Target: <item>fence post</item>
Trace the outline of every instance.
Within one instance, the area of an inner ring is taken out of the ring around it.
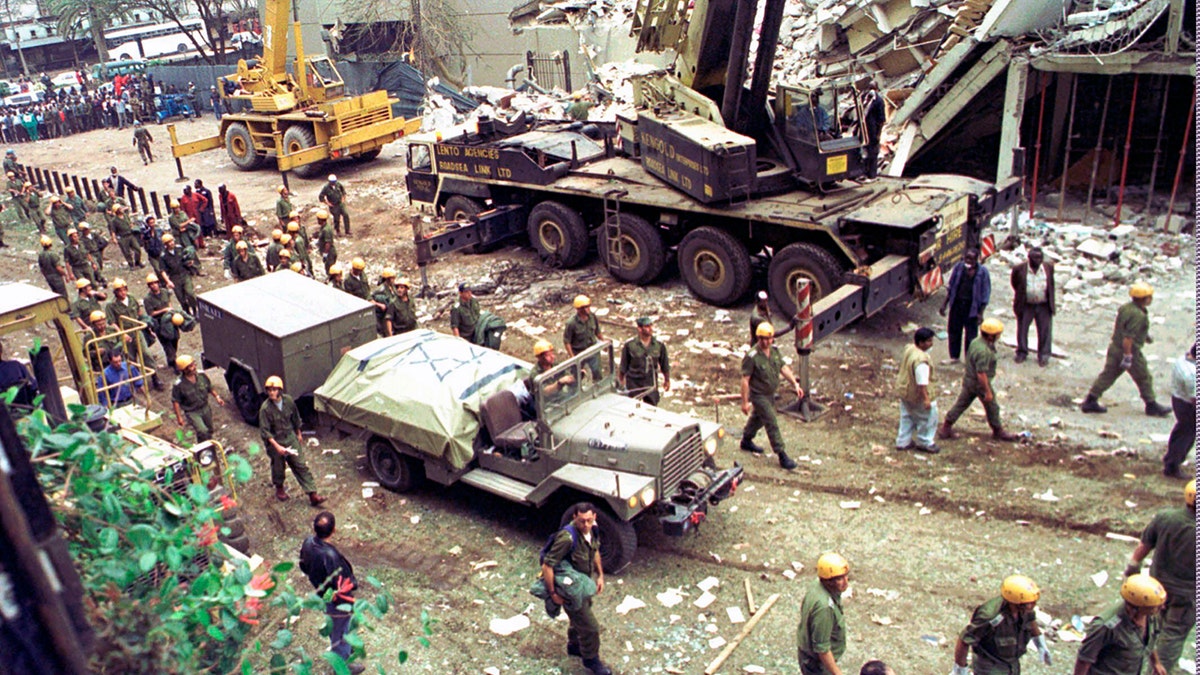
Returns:
[[[54,191],[61,196],[64,192],[63,186],[63,182],[58,172],[51,172],[55,189]]]
[[[95,181],[90,181],[85,177],[82,182],[83,191],[80,195],[90,201],[94,200],[92,187],[91,183]],[[97,189],[96,195],[100,194]]]
[[[74,175],[70,175],[69,179],[70,184],[72,184],[77,195],[82,195],[82,192],[78,176]]]

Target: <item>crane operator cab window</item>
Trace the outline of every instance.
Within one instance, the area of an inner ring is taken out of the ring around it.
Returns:
[[[844,179],[852,179],[861,174],[863,140],[857,132],[861,125],[861,109],[853,89],[850,85],[841,86],[826,81],[808,86],[780,87],[775,102],[776,119],[784,121],[783,135],[794,162],[796,171],[804,181],[821,185]]]
[[[326,57],[314,57],[308,60],[307,67],[308,84],[310,88],[323,91],[325,101],[341,97],[344,90],[344,83],[333,63]]]

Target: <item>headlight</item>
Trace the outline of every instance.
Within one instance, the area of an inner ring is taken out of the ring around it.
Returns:
[[[639,497],[643,507],[648,507],[655,501],[656,495],[653,485],[642,490]]]
[[[208,467],[215,463],[216,459],[215,454],[215,450],[210,447],[199,452],[196,458],[201,467]]]
[[[718,439],[715,435],[705,439],[703,446],[706,453],[710,456],[714,455],[716,453],[718,446]]]

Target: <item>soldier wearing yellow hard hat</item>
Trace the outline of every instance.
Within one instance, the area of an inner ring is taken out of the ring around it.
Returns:
[[[1154,554],[1149,574],[1163,586],[1167,596],[1162,619],[1162,630],[1159,637],[1157,654],[1169,673],[1177,672],[1177,664],[1187,637],[1195,624],[1196,556],[1196,481],[1192,479],[1184,486],[1181,506],[1163,510],[1157,513],[1141,534],[1140,541],[1132,553],[1125,571],[1126,576],[1132,578],[1140,574],[1143,561],[1153,550]]]
[[[286,477],[285,468],[289,467],[303,490],[308,494],[310,506],[318,506],[327,499],[319,495],[312,474],[302,456],[303,448],[301,429],[301,416],[292,397],[283,393],[283,381],[279,376],[273,375],[264,380],[264,388],[267,393],[267,400],[263,401],[258,412],[258,425],[270,462],[272,483],[275,488],[275,496],[278,501],[285,501],[289,499],[284,483]]]
[[[531,396],[534,391],[534,378],[550,370],[555,366],[556,358],[553,344],[544,339],[537,339],[534,344],[532,351],[536,361],[534,370],[525,381],[525,385]],[[575,383],[575,377],[568,373],[564,373],[554,380],[542,383],[542,390],[547,401],[553,401],[567,393],[567,388]]]
[[[370,286],[365,274],[366,262],[360,257],[354,257],[351,262],[351,269],[349,275],[344,279],[343,289],[348,293],[365,300],[370,297]]]
[[[847,632],[840,596],[847,590],[850,568],[847,560],[839,553],[829,552],[819,557],[817,564],[817,579],[811,582],[806,591],[802,601],[797,631],[797,643],[799,664],[802,675],[823,675],[842,672],[835,662],[845,653]]]
[[[1147,574],[1136,574],[1126,578],[1121,586],[1120,592],[1122,599],[1093,620],[1079,650],[1073,671],[1075,675],[1102,674],[1131,674],[1180,672],[1173,663],[1170,672],[1156,649],[1162,628],[1160,613],[1167,599],[1166,590],[1158,580]]]
[[[280,228],[285,228],[289,217],[294,208],[290,199],[291,194],[287,187],[281,185],[276,189],[279,194],[275,207],[275,212],[277,219]]]
[[[1153,299],[1154,289],[1144,281],[1132,284],[1129,292],[1131,300],[1119,308],[1105,362],[1105,366],[1093,383],[1081,407],[1083,413],[1107,413],[1107,408],[1099,403],[1099,398],[1112,386],[1122,373],[1128,372],[1136,385],[1143,401],[1145,414],[1152,416],[1166,416],[1172,410],[1156,402],[1153,380],[1143,350],[1144,346],[1149,340],[1150,319],[1147,311]]]
[[[598,342],[606,340],[601,329],[598,319],[592,311],[590,297],[581,294],[574,297],[573,304],[576,313],[569,319],[564,328],[563,337],[563,344],[568,356],[572,356],[587,349]],[[599,359],[590,359],[586,365],[591,369],[594,378],[598,378],[600,374],[600,368]]]
[[[71,305],[70,314],[85,331],[90,329],[89,317],[94,311],[102,310],[101,302],[107,300],[106,294],[97,290],[91,280],[85,277],[77,277],[75,283],[78,295],[77,300]]]
[[[1015,574],[1003,579],[1000,595],[975,608],[970,622],[958,638],[954,652],[954,665],[950,675],[988,675],[992,673],[1020,673],[1020,657],[1026,653],[1028,643],[1033,640],[1043,665],[1051,665],[1052,658],[1036,621],[1035,610],[1041,592],[1035,582],[1027,576]],[[968,652],[973,654],[971,670],[967,666]]]
[[[389,300],[385,318],[385,330],[387,335],[398,335],[413,330],[417,327],[417,317],[413,301],[410,295],[411,281],[406,277],[400,277],[394,280],[393,292]]]
[[[244,241],[238,241],[234,244],[236,255],[232,262],[230,271],[233,279],[240,282],[263,276],[265,272],[261,262],[255,253],[250,251],[248,243]]]
[[[336,263],[337,259],[337,253],[335,241],[335,232],[333,226],[329,221],[329,214],[326,210],[321,210],[316,213],[318,232],[317,245],[318,251],[322,256],[322,260],[328,276],[330,267]]]
[[[764,449],[754,443],[754,438],[759,430],[765,428],[772,449],[777,455],[781,468],[791,470],[796,468],[796,463],[787,455],[785,444],[776,416],[775,397],[781,376],[786,379],[798,398],[803,399],[805,393],[778,349],[774,347],[775,331],[771,322],[760,322],[756,329],[756,344],[743,358],[741,366],[741,410],[749,416],[742,434],[739,449],[756,454],[764,454]]]
[[[994,439],[1008,442],[1019,441],[1019,436],[1005,430],[1002,425],[999,406],[995,396],[994,385],[997,363],[996,344],[1003,330],[1003,324],[995,318],[988,318],[979,326],[980,334],[969,345],[964,363],[964,374],[959,396],[945,417],[938,433],[940,438],[947,440],[957,438],[958,434],[952,429],[955,423],[977,398],[983,404]]]
[[[283,249],[282,238],[284,234],[282,229],[277,228],[271,231],[271,242],[268,246],[265,253],[265,266],[267,273],[272,272],[279,268],[280,262],[279,252]]]
[[[239,225],[230,228],[230,236],[223,249],[222,254],[224,274],[227,279],[232,279],[232,264],[234,259],[237,255],[237,244],[244,241],[244,228]]]
[[[211,439],[214,428],[212,414],[208,398],[213,398],[219,406],[224,406],[224,401],[213,387],[207,375],[199,370],[194,358],[187,354],[177,357],[175,364],[180,376],[175,382],[172,389],[172,403],[177,422],[182,427],[187,422],[193,429],[197,443]]]
[[[53,241],[48,235],[42,235],[39,240],[43,250],[38,257],[39,268],[48,285],[52,290],[65,298],[68,297],[65,281],[74,279],[69,269],[52,249]]]

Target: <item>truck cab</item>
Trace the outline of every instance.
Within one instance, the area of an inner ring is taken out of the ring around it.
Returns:
[[[807,83],[801,86],[779,86],[774,103],[775,124],[782,137],[794,175],[803,183],[819,186],[842,180],[853,180],[865,174],[864,153],[863,111],[852,86],[829,81]]]

